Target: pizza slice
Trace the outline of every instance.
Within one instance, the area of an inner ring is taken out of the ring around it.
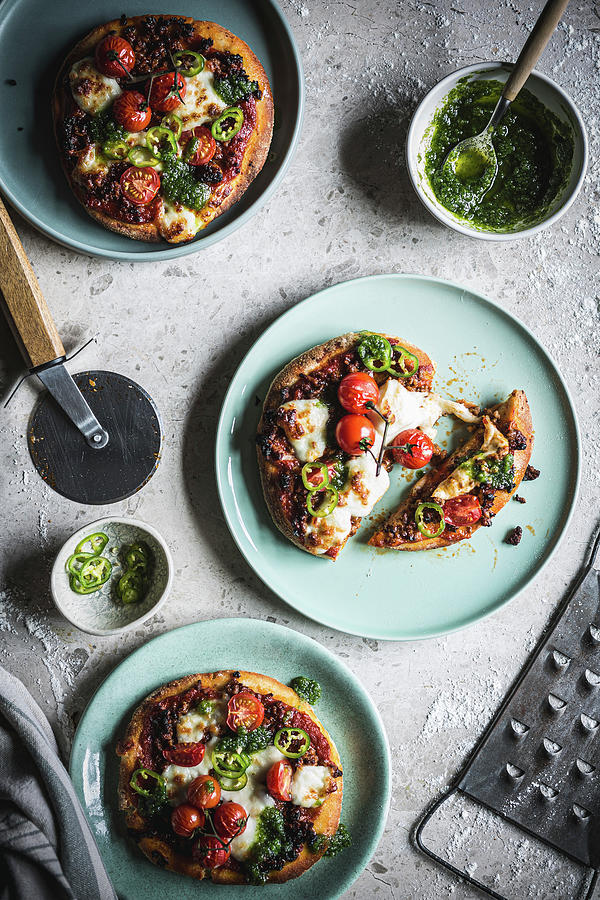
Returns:
[[[506,400],[483,413],[480,424],[468,440],[452,454],[427,472],[416,482],[409,495],[368,541],[373,546],[411,551],[443,548],[469,538],[479,527],[491,525],[493,517],[502,509],[514,494],[525,474],[533,448],[533,430],[529,405],[524,390],[514,390]]]
[[[130,835],[149,860],[158,866],[199,879],[209,878],[217,884],[281,883],[302,875],[324,855],[341,849],[347,839],[343,826],[338,830],[342,805],[343,778],[340,758],[334,742],[308,703],[294,690],[271,677],[251,672],[229,670],[184,676],[153,691],[135,710],[116,752],[120,758],[119,803]],[[317,683],[302,677],[292,683],[307,682],[318,689]]]
[[[274,380],[266,397],[257,435],[258,461],[265,500],[275,524],[290,541],[308,553],[335,561],[350,536],[388,490],[394,458],[389,445],[404,439],[407,432],[417,432],[427,444],[428,458],[443,455],[434,442],[437,420],[449,413],[472,425],[480,422],[474,405],[447,399],[431,390],[435,365],[423,350],[397,337],[369,332],[344,334],[311,349],[287,364]]]

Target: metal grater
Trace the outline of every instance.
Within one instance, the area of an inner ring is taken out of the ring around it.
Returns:
[[[513,824],[589,869],[591,878],[585,898],[591,898],[600,872],[600,572],[593,568],[600,546],[600,529],[595,538],[589,559],[574,587],[562,602],[533,654],[486,731],[452,788],[436,801],[416,827],[414,839],[421,850],[465,880],[493,897],[505,900],[503,896],[446,861],[423,843],[423,831],[434,814],[455,792],[461,792]]]

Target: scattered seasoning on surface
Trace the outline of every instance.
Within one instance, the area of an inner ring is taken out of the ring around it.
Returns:
[[[523,477],[523,481],[532,481],[537,479],[540,474],[540,470],[537,469],[530,465],[528,465],[526,469],[525,473]]]
[[[510,545],[515,546],[519,545],[522,537],[523,531],[522,526],[517,526],[510,531],[507,535],[504,542]]]
[[[525,504],[527,500],[523,497],[517,494],[513,495],[513,500],[521,504]]]

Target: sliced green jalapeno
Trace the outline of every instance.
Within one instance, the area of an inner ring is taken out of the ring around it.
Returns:
[[[244,119],[243,111],[238,107],[229,107],[212,123],[211,130],[212,136],[217,140],[221,142],[226,142],[232,139],[241,129]]]
[[[128,569],[134,570],[136,569],[140,569],[144,570],[148,568],[149,562],[149,551],[146,545],[142,543],[135,543],[130,546],[125,555],[125,559]]]
[[[427,538],[434,538],[440,535],[445,529],[445,523],[443,509],[438,503],[432,502],[423,502],[417,506],[415,514],[415,521],[420,532]],[[425,522],[423,516],[424,510],[431,509],[435,511],[440,517],[437,526],[433,523]],[[430,530],[431,525],[436,530]]]
[[[78,577],[82,567],[86,561],[95,556],[95,554],[91,552],[76,552],[69,557],[66,562],[66,568],[69,573]]]
[[[418,371],[419,365],[419,361],[417,357],[403,347],[396,345],[392,345],[392,359],[387,369],[393,377],[406,378],[413,376]],[[408,370],[394,368],[395,363],[393,354],[397,354],[401,355],[399,361],[400,365],[408,364]]]
[[[87,543],[89,542],[92,551],[92,555],[98,555],[103,551],[108,542],[108,536],[102,532],[96,532],[82,539],[77,545],[75,549],[75,555],[83,551]]]
[[[157,795],[162,796],[166,789],[166,783],[164,778],[159,774],[151,770],[140,768],[135,771],[132,776],[129,783],[131,788],[137,793],[144,797],[149,798],[153,797]],[[144,779],[146,783],[145,785],[138,782],[140,778]]]
[[[309,513],[313,516],[320,518],[329,515],[337,507],[339,500],[339,496],[338,491],[334,488],[329,486],[322,490],[310,491],[307,496],[306,503]],[[319,506],[315,508],[313,504],[313,498],[319,493],[324,493],[324,497]]]
[[[322,463],[309,463],[304,464],[301,473],[302,481],[305,487],[309,491],[320,490],[329,486],[330,481],[328,468],[326,464]],[[322,480],[315,482],[312,479],[316,476]]]
[[[392,348],[388,340],[380,335],[369,333],[364,336],[358,344],[357,351],[360,358],[366,367],[372,371],[377,372],[382,372],[387,370],[392,360]]]
[[[83,595],[93,593],[99,590],[100,585],[84,586],[76,575],[70,575],[69,581],[71,590],[78,594]]]
[[[165,115],[161,121],[161,126],[170,130],[177,141],[181,135],[183,124],[181,119],[177,114],[170,112]]]
[[[225,776],[219,776],[218,780],[221,786],[224,791],[237,791],[241,790],[247,785],[248,777],[245,772],[237,778],[229,778]]]
[[[112,565],[106,557],[100,556],[93,556],[84,562],[77,575],[82,585],[87,588],[92,587],[98,588],[107,582],[112,571]]]
[[[244,774],[250,763],[250,758],[245,754],[241,754],[236,752],[213,749],[211,759],[213,767],[218,774],[230,779],[235,779],[240,777]]]
[[[129,150],[128,159],[135,167],[156,166],[161,162],[151,151],[148,147],[136,145]]]
[[[144,592],[144,580],[140,570],[129,570],[120,578],[117,584],[117,594],[124,604],[135,603],[142,599]]]
[[[107,158],[113,160],[123,160],[127,158],[130,148],[126,142],[118,139],[108,140],[102,145],[102,155]]]
[[[146,137],[146,144],[151,153],[158,159],[162,159],[165,152],[177,155],[177,143],[174,133],[168,128],[162,125],[151,127],[148,131]]]
[[[301,757],[306,753],[310,746],[310,737],[305,731],[299,728],[287,727],[279,730],[276,734],[274,740],[274,746],[285,756],[292,759],[297,759]]]
[[[199,73],[204,69],[205,59],[201,54],[190,50],[181,50],[173,54],[173,62],[181,75],[188,77],[192,77]]]

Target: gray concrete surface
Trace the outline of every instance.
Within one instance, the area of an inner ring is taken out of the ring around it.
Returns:
[[[558,226],[528,241],[502,245],[472,241],[444,230],[425,212],[411,190],[403,164],[403,142],[412,110],[426,90],[452,69],[480,60],[515,57],[541,4],[447,0],[428,2],[281,0],[304,59],[307,85],[306,124],[296,157],[279,192],[252,222],[218,245],[178,261],[137,266],[88,258],[59,248],[15,216],[16,225],[69,349],[96,330],[103,335],[103,343],[86,351],[85,367],[109,367],[138,378],[156,399],[165,421],[167,448],[159,475],[138,495],[110,509],[156,523],[173,549],[178,579],[165,612],[137,631],[115,640],[95,640],[69,627],[52,608],[47,577],[56,550],[71,531],[108,510],[79,508],[49,491],[31,469],[23,432],[35,391],[26,385],[2,417],[2,571],[5,588],[0,609],[0,645],[3,662],[28,685],[57,728],[66,751],[79,715],[101,679],[128,653],[155,634],[200,619],[230,615],[269,617],[315,638],[342,657],[376,698],[389,734],[394,762],[393,799],[386,832],[369,866],[345,897],[409,898],[472,897],[477,895],[411,849],[408,830],[457,769],[512,681],[580,564],[598,515],[598,281],[600,238],[599,130],[600,14],[592,4],[573,2],[540,66],[577,99],[589,130],[592,162],[583,194]],[[238,553],[220,514],[212,468],[213,436],[220,405],[232,371],[257,336],[284,310],[315,291],[350,277],[381,272],[419,272],[455,280],[494,298],[523,320],[556,358],[576,401],[584,444],[583,482],[575,516],[555,558],[525,594],[499,613],[461,633],[425,643],[398,645],[354,638],[317,626],[285,606],[260,583]],[[553,863],[551,888],[541,887],[542,866],[510,896],[572,897],[574,885],[561,880],[565,870]],[[20,363],[7,335],[2,339],[4,387],[16,378]],[[454,839],[464,838],[466,814],[455,828]],[[522,861],[531,853],[527,843],[516,854]],[[205,275],[225,270],[223,281]]]

